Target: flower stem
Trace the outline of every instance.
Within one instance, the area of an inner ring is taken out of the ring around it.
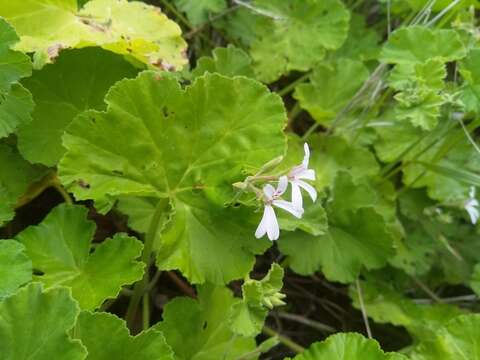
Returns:
[[[144,297],[143,300],[148,302],[143,295],[149,296],[144,292],[148,291],[149,277],[149,269],[154,241],[159,228],[160,228],[162,223],[165,218],[166,212],[169,202],[170,201],[166,198],[159,200],[152,218],[147,232],[145,238],[144,248],[142,254],[142,260],[145,264],[145,272],[143,278],[135,284],[132,296],[126,314],[126,322],[131,329],[136,315],[138,306],[142,297]],[[145,312],[144,314],[144,327],[145,325]]]
[[[276,337],[278,340],[280,342],[287,347],[296,353],[300,353],[304,351],[306,349],[301,346],[290,339],[280,334],[271,328],[267,326],[264,326],[262,332],[267,335],[271,337]]]
[[[311,74],[310,72],[307,72],[291,83],[282,89],[281,88],[278,92],[277,90],[277,94],[283,97],[292,91],[293,91],[296,86],[305,81],[306,81]]]

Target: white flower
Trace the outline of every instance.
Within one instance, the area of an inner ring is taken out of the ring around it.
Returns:
[[[307,192],[311,198],[314,203],[317,197],[317,193],[315,189],[309,184],[302,180],[315,180],[315,171],[308,168],[309,163],[310,151],[307,143],[304,143],[304,149],[305,153],[304,158],[301,165],[296,166],[289,172],[288,177],[292,187],[292,203],[296,208],[303,209],[303,200],[300,187]]]
[[[476,224],[480,216],[480,213],[478,208],[479,204],[479,203],[475,197],[475,187],[471,186],[469,194],[469,199],[465,202],[464,207],[465,209],[468,213],[470,217],[472,224]]]
[[[280,231],[278,223],[273,206],[286,210],[297,218],[301,218],[303,213],[303,209],[295,207],[292,203],[279,199],[281,195],[285,192],[288,186],[288,179],[285,175],[279,178],[277,189],[276,189],[270,184],[265,185],[263,189],[264,197],[264,212],[260,223],[255,233],[256,238],[262,238],[266,233],[270,240],[278,240]]]

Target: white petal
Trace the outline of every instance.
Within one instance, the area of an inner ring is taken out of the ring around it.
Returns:
[[[282,176],[279,178],[279,182],[277,188],[275,192],[275,196],[278,197],[282,195],[287,190],[288,184],[288,177],[286,176]]]
[[[271,184],[267,184],[263,187],[263,191],[267,199],[271,201],[273,198],[275,194],[275,189]]]
[[[305,168],[308,168],[310,153],[309,147],[307,143],[304,143],[304,149],[305,155],[302,164]]]
[[[298,185],[299,186],[304,189],[308,193],[311,198],[313,202],[315,202],[317,198],[317,192],[314,187],[313,187],[309,184],[303,181],[299,180],[297,181],[296,181]]]
[[[266,225],[268,213],[267,212],[267,205],[264,210],[262,218],[256,230],[255,235],[256,238],[260,238],[264,236],[267,231]]]
[[[298,185],[297,180],[293,180],[292,182],[291,180],[291,186],[292,200],[291,202],[295,208],[299,209],[303,209],[303,199],[300,188]]]
[[[476,207],[470,206],[466,206],[465,208],[469,215],[471,220],[472,224],[476,224],[480,216],[480,212],[479,211]]]
[[[298,218],[301,218],[303,214],[303,209],[296,207],[293,203],[283,200],[275,200],[271,203],[275,206],[285,210],[290,213],[294,216]]]
[[[304,169],[303,171],[298,174],[297,173],[297,178],[301,179],[310,180],[315,180],[315,171],[312,169]]]
[[[265,205],[266,223],[266,229],[269,240],[274,241],[272,240],[277,240],[279,237],[279,227],[278,223],[273,207],[269,205],[267,205],[266,207]]]

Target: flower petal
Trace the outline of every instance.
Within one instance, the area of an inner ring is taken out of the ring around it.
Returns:
[[[472,224],[476,224],[480,216],[480,212],[479,211],[476,207],[472,206],[466,206],[465,208],[469,215],[471,220]]]
[[[310,153],[309,147],[307,143],[304,143],[304,149],[305,155],[302,164],[305,168],[308,168]]]
[[[275,189],[271,184],[267,184],[263,187],[263,191],[267,200],[271,201],[273,198],[275,194]]]
[[[267,212],[267,205],[264,209],[263,215],[261,220],[256,230],[255,235],[256,238],[260,238],[264,236],[267,231],[267,227],[266,226],[268,213]]]
[[[317,192],[314,187],[304,181],[298,180],[295,182],[308,193],[311,198],[313,202],[315,202],[317,198]]]
[[[476,190],[474,186],[471,186],[470,188],[469,195],[470,199],[474,199],[475,198]]]
[[[296,209],[303,209],[303,199],[300,188],[298,185],[298,180],[292,180],[291,183],[291,188],[292,198],[291,202]]]
[[[301,218],[304,212],[302,208],[300,208],[296,207],[293,203],[283,200],[274,200],[272,203],[273,205],[286,211],[290,213],[294,216],[298,218]]]
[[[266,229],[269,240],[274,241],[272,240],[277,240],[279,237],[280,229],[279,231],[279,226],[273,207],[269,205],[267,205],[266,207],[265,205],[266,221]]]
[[[275,192],[275,196],[278,197],[282,195],[287,190],[288,184],[288,177],[286,176],[282,176],[279,178],[279,182],[277,188]]]
[[[298,179],[313,180],[311,181],[315,180],[315,171],[312,169],[304,169],[303,171],[296,175]]]

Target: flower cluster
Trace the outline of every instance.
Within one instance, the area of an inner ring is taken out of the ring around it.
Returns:
[[[278,177],[278,184],[276,188],[270,184],[266,184],[263,188],[263,192],[258,197],[263,200],[264,208],[263,215],[254,235],[258,238],[262,238],[266,233],[270,240],[277,240],[280,234],[278,221],[274,209],[276,207],[285,210],[297,218],[301,218],[304,212],[303,205],[302,189],[306,191],[314,203],[316,201],[317,193],[315,189],[304,180],[315,180],[315,171],[308,168],[309,164],[310,152],[308,145],[305,142],[304,147],[305,155],[302,163],[294,167],[285,175]],[[291,201],[286,201],[281,198],[286,191],[290,182],[291,188]]]

